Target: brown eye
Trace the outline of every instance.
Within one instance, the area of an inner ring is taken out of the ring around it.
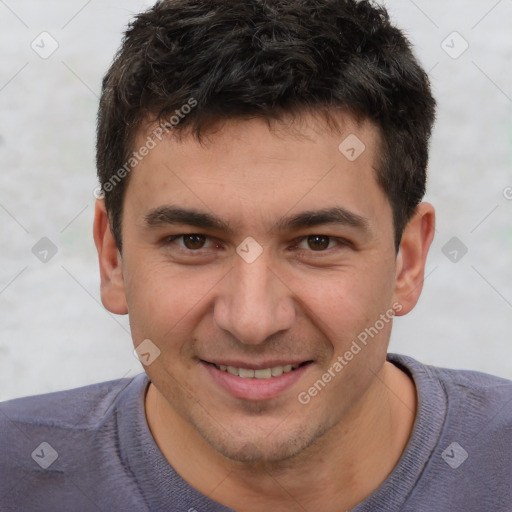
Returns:
[[[309,248],[314,251],[320,251],[324,250],[328,248],[330,243],[330,237],[321,235],[312,235],[307,237],[307,243]]]
[[[205,245],[206,239],[206,235],[196,234],[189,234],[187,235],[183,235],[183,243],[186,248],[192,250],[196,250],[201,249]]]

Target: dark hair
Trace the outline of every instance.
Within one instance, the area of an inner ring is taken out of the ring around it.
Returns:
[[[121,221],[124,191],[128,181],[128,174],[137,161],[134,157],[134,139],[143,122],[152,117],[175,132],[192,133],[199,141],[203,132],[222,119],[262,117],[269,122],[307,112],[322,114],[330,126],[336,126],[336,115],[342,107],[360,118],[372,120],[380,129],[381,146],[378,150],[377,179],[388,198],[392,208],[397,250],[405,226],[425,193],[429,140],[435,116],[435,105],[427,75],[418,63],[404,34],[391,24],[385,9],[365,0],[161,0],[154,7],[138,15],[130,24],[112,65],[104,78],[98,116],[97,139],[97,169],[113,234],[121,252]],[[193,105],[186,115],[181,115],[185,105]],[[179,114],[179,123],[168,123]]]

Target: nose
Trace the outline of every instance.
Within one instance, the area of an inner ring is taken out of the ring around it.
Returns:
[[[227,275],[216,301],[214,309],[214,320],[217,326],[230,333],[242,343],[254,345],[261,344],[272,335],[291,328],[295,320],[296,315],[292,292],[268,265],[268,261],[263,255],[250,264],[239,258],[231,272]]]

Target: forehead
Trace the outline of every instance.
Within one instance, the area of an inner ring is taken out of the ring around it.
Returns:
[[[328,126],[324,119],[314,116],[307,116],[275,122],[270,125],[264,119],[230,120],[220,123],[200,140],[190,133],[175,137],[172,132],[159,141],[132,171],[125,201],[133,201],[141,211],[171,203],[215,212],[217,216],[237,217],[236,221],[246,222],[250,219],[274,219],[286,212],[340,206],[363,216],[379,215],[388,202],[376,181],[376,168],[379,160],[380,140],[378,127],[367,121],[359,121],[346,113],[340,114],[336,127]],[[135,147],[143,145],[156,126],[148,126],[138,132]]]

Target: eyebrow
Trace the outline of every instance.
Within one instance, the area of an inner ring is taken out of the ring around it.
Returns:
[[[369,233],[370,229],[369,220],[344,208],[338,207],[326,208],[326,209],[306,211],[290,217],[283,218],[276,223],[275,228],[278,231],[282,231],[292,229],[298,230],[299,229],[313,227],[326,224],[337,224],[355,228]]]
[[[324,209],[307,211],[280,219],[274,224],[272,231],[282,232],[289,230],[297,230],[327,224],[337,224],[352,227],[365,232],[370,232],[369,222],[366,218],[340,207],[333,207]],[[148,226],[159,226],[171,224],[180,224],[193,226],[204,229],[214,229],[232,234],[233,230],[230,225],[215,215],[193,209],[168,206],[160,206],[150,211],[144,218]]]
[[[204,229],[214,229],[232,234],[233,231],[229,225],[221,219],[209,213],[203,212],[193,209],[173,207],[174,206],[161,206],[150,211],[145,217],[146,224],[150,226],[160,226],[170,224],[178,224],[189,225]]]

